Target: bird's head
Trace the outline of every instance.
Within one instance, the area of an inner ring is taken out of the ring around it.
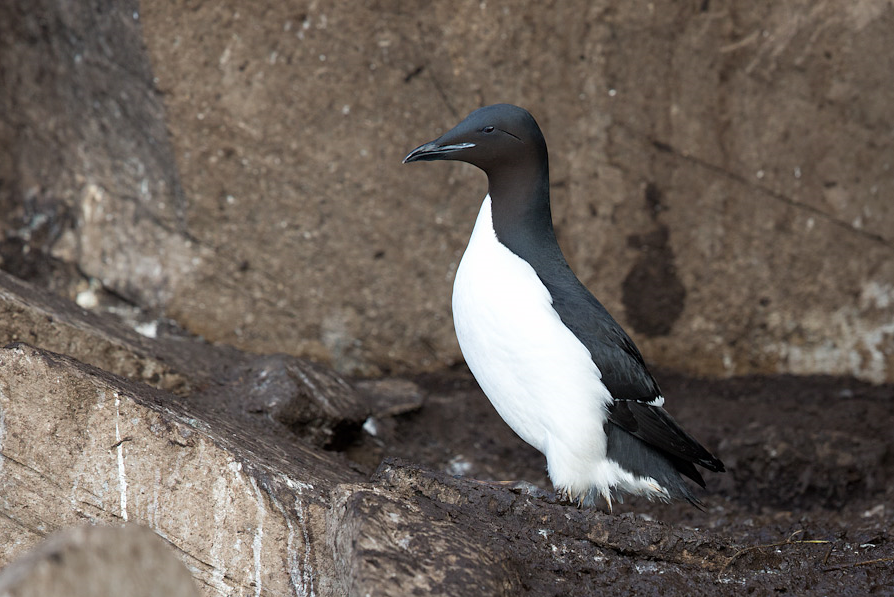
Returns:
[[[481,168],[490,176],[496,169],[537,164],[546,159],[546,145],[539,127],[530,113],[522,108],[508,104],[496,104],[475,110],[452,129],[437,139],[419,146],[406,156],[404,163],[417,161],[450,160],[463,161]]]

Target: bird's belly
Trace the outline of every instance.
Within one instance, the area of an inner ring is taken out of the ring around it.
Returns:
[[[550,452],[574,452],[590,462],[602,459],[605,453],[604,425],[607,405],[611,398],[600,379],[600,374],[589,352],[563,323],[552,307],[549,293],[529,264],[503,246],[490,229],[480,230],[481,217],[458,269],[453,292],[454,321],[458,340],[467,364],[498,413],[520,437],[550,458]]]

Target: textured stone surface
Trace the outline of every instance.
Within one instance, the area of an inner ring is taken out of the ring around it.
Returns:
[[[0,204],[6,214],[6,225],[20,225],[19,236],[36,250],[75,264],[86,275],[93,276],[115,292],[150,309],[163,308],[183,280],[192,278],[195,263],[202,258],[202,249],[190,242],[183,218],[184,200],[168,138],[160,94],[152,86],[153,74],[144,48],[136,0],[123,0],[107,7],[97,4],[71,4],[54,0],[9,3],[0,8],[0,51],[4,84],[0,100],[0,136],[5,153],[0,172],[3,181]],[[15,262],[23,257],[14,254],[17,243],[5,247],[4,260]]]
[[[173,397],[107,374],[63,356],[19,344],[0,350],[0,473],[2,501],[0,562],[8,563],[12,557],[60,528],[89,522],[98,523],[141,522],[164,538],[190,570],[205,594],[296,594],[318,586],[322,592],[330,575],[318,569],[318,554],[308,538],[323,529],[325,508],[321,500],[332,482],[357,479],[346,467],[322,452],[312,450],[293,439],[278,440],[270,431],[211,413],[188,409]]]
[[[84,362],[128,378],[141,380],[162,389],[185,392],[190,390],[188,375],[193,382],[208,378],[216,367],[238,358],[232,353],[228,356],[226,351],[210,349],[207,359],[198,358],[179,342],[156,342],[107,318],[88,311],[71,302],[0,271],[0,343],[28,342],[56,352],[75,355]]]
[[[133,524],[122,526],[81,526],[54,534],[31,551],[0,571],[0,595],[12,597],[42,597],[54,595],[73,597],[198,597],[199,593],[189,572],[160,538],[147,529]]]
[[[875,381],[894,380],[894,177],[890,109],[894,7],[884,0],[841,2],[561,3],[357,3],[226,2],[190,4],[123,0],[104,8],[43,0],[5,3],[0,10],[0,107],[0,198],[6,230],[0,248],[3,267],[74,297],[91,279],[110,295],[173,318],[194,333],[256,351],[293,353],[331,362],[341,372],[370,373],[433,369],[460,361],[450,322],[450,283],[485,187],[482,174],[462,164],[400,166],[401,156],[482,104],[511,100],[535,113],[550,143],[556,228],[573,268],[633,334],[650,361],[707,376],[755,372],[844,373]]]
[[[370,413],[382,409],[357,393],[343,377],[331,370],[306,360],[284,355],[257,356],[245,354],[224,346],[213,346],[186,336],[156,332],[152,338],[139,334],[112,318],[99,316],[57,296],[0,271],[0,342],[28,342],[49,350],[69,354],[90,365],[184,396],[211,409],[226,410],[238,415],[247,411],[269,416],[314,443],[323,446],[339,439],[339,435],[358,429]],[[238,394],[239,401],[234,403],[223,398]]]

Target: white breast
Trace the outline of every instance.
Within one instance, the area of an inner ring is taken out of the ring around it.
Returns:
[[[589,352],[563,323],[551,305],[551,296],[531,266],[499,242],[492,226],[491,199],[488,195],[484,200],[468,246],[457,271],[453,293],[453,311],[457,337],[467,363],[485,393],[501,416],[520,437],[546,455],[552,481],[558,487],[605,486],[605,442],[603,426],[611,396],[600,380],[601,375]]]

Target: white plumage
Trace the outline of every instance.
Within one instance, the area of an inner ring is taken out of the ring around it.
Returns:
[[[666,499],[668,494],[651,478],[636,477],[606,458],[606,438],[604,427],[612,397],[600,379],[601,375],[588,350],[564,324],[552,306],[551,296],[531,266],[499,242],[492,223],[490,195],[484,198],[471,238],[458,268],[453,291],[453,314],[457,337],[467,364],[498,413],[519,436],[546,456],[549,474],[555,487],[573,499],[590,501],[594,494],[603,496],[609,504],[614,488],[635,494]]]

